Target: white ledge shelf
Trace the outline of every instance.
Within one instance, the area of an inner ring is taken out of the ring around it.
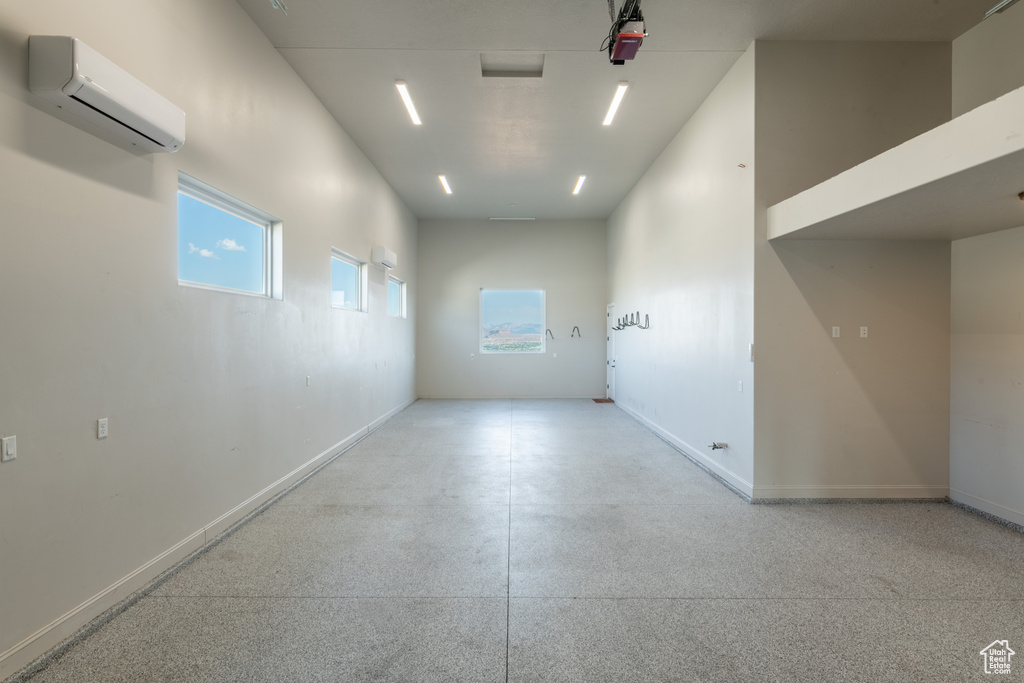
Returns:
[[[1024,87],[971,111],[782,202],[768,208],[769,239],[850,239],[955,240],[1024,225],[1024,202],[1017,196],[1024,191]]]

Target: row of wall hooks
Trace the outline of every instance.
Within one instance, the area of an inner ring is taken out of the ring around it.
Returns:
[[[576,337],[582,338],[582,335],[580,331],[579,326],[574,326],[571,334],[571,338]],[[550,337],[553,341],[555,338],[551,330],[552,329],[546,329],[546,336]]]
[[[631,314],[629,316],[621,318],[617,320],[617,326],[612,328],[613,330],[618,331],[623,330],[629,327],[636,327],[639,329],[646,329],[650,328],[649,315],[644,313],[644,323],[640,325],[640,312],[638,311],[635,315]]]

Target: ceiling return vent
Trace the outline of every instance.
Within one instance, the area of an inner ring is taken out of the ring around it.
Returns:
[[[545,59],[545,53],[517,52],[492,52],[480,54],[482,76],[486,78],[542,78]]]

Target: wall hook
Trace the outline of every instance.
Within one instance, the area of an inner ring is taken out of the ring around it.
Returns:
[[[643,325],[638,325],[639,330],[640,329],[649,329],[650,325],[649,320],[649,314],[645,314],[645,324]]]
[[[571,339],[574,336],[582,337],[581,333],[578,326],[574,326],[573,331],[571,335]]]
[[[549,335],[552,340],[554,340],[555,339],[553,334],[551,330],[549,329],[546,330],[546,335]]]

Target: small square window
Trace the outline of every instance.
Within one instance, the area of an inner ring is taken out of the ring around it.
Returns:
[[[406,317],[406,283],[398,278],[388,275],[388,315],[396,317]]]
[[[281,272],[281,222],[269,215],[183,174],[179,174],[178,193],[178,284],[282,299]]]
[[[364,291],[365,269],[365,263],[335,248],[332,252],[331,267],[331,307],[362,311],[366,310]]]
[[[480,308],[480,353],[545,353],[545,292],[541,290],[524,290],[514,291],[481,289]]]

